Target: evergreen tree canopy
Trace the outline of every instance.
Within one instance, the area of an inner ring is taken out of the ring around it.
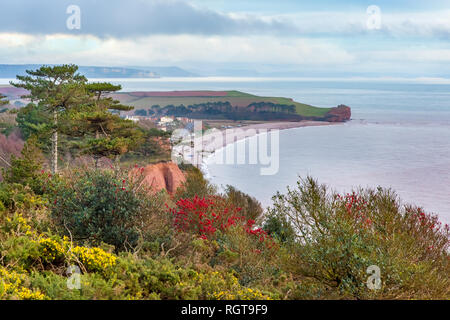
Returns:
[[[88,104],[82,105],[80,109],[73,112],[72,118],[74,126],[72,132],[76,132],[86,138],[76,144],[82,153],[92,155],[97,163],[97,160],[102,157],[114,158],[123,154],[135,148],[142,139],[143,135],[132,121],[122,119],[118,114],[113,114],[113,112],[128,111],[133,109],[133,107],[124,105],[117,100],[108,95],[121,89],[121,86],[104,82],[102,83],[90,83],[86,85],[86,90],[90,100]]]
[[[43,107],[45,111],[52,113],[53,117],[52,122],[52,158],[51,165],[53,174],[58,171],[58,137],[59,127],[58,116],[65,113],[78,106],[87,102],[87,96],[85,87],[87,80],[84,76],[77,73],[79,67],[75,65],[62,65],[60,66],[43,66],[36,70],[26,70],[27,76],[17,76],[18,83],[11,82],[12,85],[18,88],[22,88],[28,90],[28,95],[23,96],[34,102],[36,101],[39,106]]]
[[[132,110],[134,108],[122,104],[110,95],[121,90],[121,86],[105,82],[89,83],[86,77],[77,73],[78,69],[77,65],[62,65],[60,66],[43,66],[37,70],[27,70],[27,76],[17,76],[18,83],[10,83],[16,87],[26,89],[29,94],[23,97],[30,99],[31,103],[19,112],[17,121],[25,138],[35,135],[39,138],[42,145],[48,144],[51,135],[52,155],[52,171],[57,173],[58,146],[61,142],[58,133],[63,133],[63,147],[65,147],[65,137],[69,138],[70,146],[82,154],[92,155],[96,161],[102,157],[115,158],[135,148],[143,138],[143,134],[132,121],[125,120],[120,117],[120,112]]]

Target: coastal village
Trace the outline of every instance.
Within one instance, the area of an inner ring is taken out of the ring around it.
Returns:
[[[159,117],[153,116],[149,116],[127,115],[123,117],[126,120],[130,120],[136,123],[138,123],[141,121],[149,122],[155,125],[155,127],[161,130],[166,132],[171,131],[175,129],[183,128],[192,131],[193,129],[193,120],[186,117],[164,116]]]

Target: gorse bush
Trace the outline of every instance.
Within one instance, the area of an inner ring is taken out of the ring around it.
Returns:
[[[0,299],[10,299],[33,300],[43,300],[47,297],[39,290],[31,290],[25,286],[26,275],[18,273],[13,271],[9,271],[0,266]]]

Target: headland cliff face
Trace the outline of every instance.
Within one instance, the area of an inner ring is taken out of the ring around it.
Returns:
[[[340,105],[338,106],[333,108],[325,114],[324,118],[323,120],[331,122],[344,122],[350,120],[351,116],[351,108],[345,105]]]

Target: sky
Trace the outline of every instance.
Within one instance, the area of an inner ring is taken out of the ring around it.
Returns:
[[[450,78],[450,0],[391,0],[355,1],[244,0],[40,0],[2,0],[0,26],[0,64],[50,64],[71,63],[100,66],[177,66],[205,75],[284,75],[316,77],[330,76],[417,77],[435,77]],[[74,4],[80,11],[68,10]]]

